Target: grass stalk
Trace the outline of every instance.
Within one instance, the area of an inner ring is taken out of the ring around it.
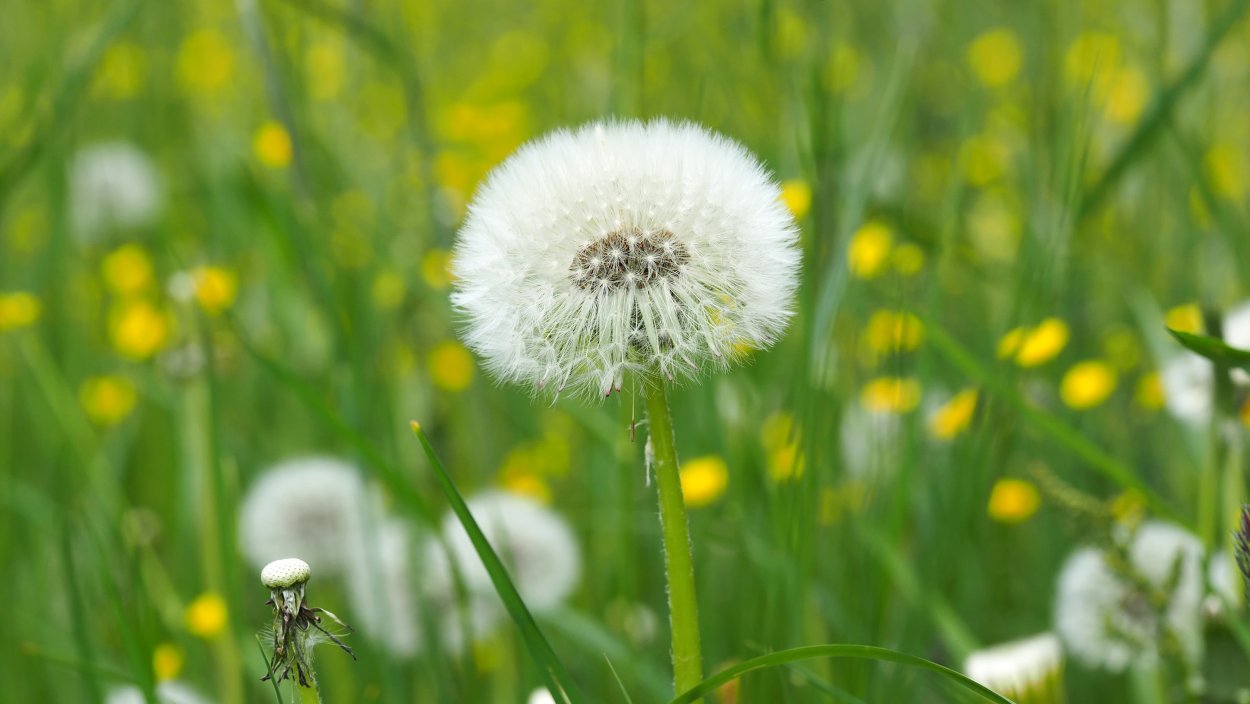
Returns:
[[[646,404],[649,427],[649,442],[658,495],[669,598],[674,682],[677,693],[686,691],[702,681],[702,665],[697,603],[693,567],[692,552],[676,453],[674,434],[666,387],[658,381],[646,394]]]

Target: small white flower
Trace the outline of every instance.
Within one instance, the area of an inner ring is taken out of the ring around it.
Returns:
[[[364,542],[351,552],[351,563],[346,580],[353,622],[367,637],[385,647],[392,655],[405,659],[410,658],[420,651],[422,643],[417,604],[418,595],[412,569],[412,542],[409,526],[402,520],[390,519],[362,535]]]
[[[487,491],[468,500],[467,504],[483,533],[509,571],[510,576],[522,598],[532,611],[541,612],[559,605],[575,588],[580,578],[581,564],[579,548],[571,530],[563,518],[530,498],[501,491]],[[443,535],[464,581],[476,591],[495,592],[489,576],[458,519],[450,513],[443,521]]]
[[[156,697],[158,704],[209,704],[210,700],[188,685],[175,681],[160,682],[156,687]],[[138,687],[127,686],[120,688],[112,689],[106,696],[106,704],[146,704],[142,691]]]
[[[1158,658],[1160,642],[1167,636],[1174,637],[1186,659],[1197,663],[1202,653],[1203,548],[1195,536],[1173,525],[1152,521],[1140,525],[1128,547],[1128,567],[1154,591],[1167,589],[1177,569],[1175,585],[1162,607],[1164,622],[1159,623],[1151,595],[1136,587],[1127,575],[1113,567],[1106,554],[1095,548],[1080,548],[1068,558],[1059,577],[1055,611],[1056,630],[1073,656],[1087,665],[1118,672],[1137,662],[1150,662]]]
[[[790,316],[799,260],[796,224],[779,199],[779,186],[740,144],[695,125],[661,121],[597,123],[552,133],[528,144],[492,172],[475,197],[456,244],[453,266],[456,282],[453,302],[468,319],[465,339],[499,378],[558,391],[567,387],[605,395],[620,389],[625,371],[694,377],[704,365],[726,367],[739,349],[768,347],[784,329]]]
[[[71,201],[70,220],[74,230],[82,240],[90,240],[109,230],[139,228],[148,224],[154,219],[160,204],[160,187],[156,169],[148,156],[134,145],[121,141],[100,143],[84,148],[75,155],[69,170],[69,193]]]
[[[322,457],[309,457],[282,462],[266,470],[253,484],[242,501],[239,520],[239,539],[244,555],[258,568],[278,559],[299,555],[323,573],[336,573],[345,567],[350,551],[357,545],[366,518],[380,513],[376,496],[369,491],[355,467],[337,459]]]
[[[1029,638],[998,645],[973,652],[966,660],[964,670],[968,677],[1005,696],[1024,702],[1058,683],[1063,663],[1060,641],[1053,633],[1047,632]]]

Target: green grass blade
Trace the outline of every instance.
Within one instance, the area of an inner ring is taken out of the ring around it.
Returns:
[[[1213,362],[1250,371],[1250,351],[1234,348],[1217,338],[1209,336],[1194,334],[1168,328],[1167,331],[1183,346],[1189,350]]]
[[[537,667],[546,686],[559,704],[571,704],[580,701],[570,676],[541,631],[510,578],[504,566],[478,525],[419,423],[412,421],[411,426],[419,441],[454,512],[470,539],[508,613],[520,631],[528,653]]]
[[[999,704],[1014,704],[1010,700],[954,670],[920,657],[880,647],[849,644],[835,644],[799,647],[769,654],[744,661],[722,671],[673,699],[670,704],[688,704],[748,672],[765,668],[781,666],[791,663],[820,658],[844,658],[873,660],[896,663],[936,672],[987,700]]]
[[[977,359],[943,328],[930,318],[924,321],[927,335],[935,350],[964,373],[981,383],[990,393],[1011,405],[1030,424],[1086,463],[1091,468],[1123,488],[1138,492],[1157,515],[1187,525],[1179,511],[1142,482],[1130,468],[1100,448],[1061,420],[1031,404],[1012,386],[1001,379]]]

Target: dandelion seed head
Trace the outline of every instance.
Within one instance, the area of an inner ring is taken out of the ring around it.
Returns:
[[[601,123],[555,132],[527,145],[492,172],[472,203],[453,256],[454,303],[467,320],[465,341],[500,379],[552,390],[568,387],[588,394],[609,395],[625,371],[658,372],[666,377],[695,377],[704,366],[726,367],[736,345],[766,348],[782,332],[790,316],[799,260],[795,220],[779,198],[780,187],[742,145],[693,125],[658,121]]]
[[[307,562],[297,558],[286,558],[271,562],[264,567],[261,572],[261,582],[270,589],[281,588],[288,588],[298,584],[307,582],[311,576],[311,570]]]
[[[1054,633],[1047,632],[1027,638],[1002,644],[976,651],[969,655],[964,665],[964,672],[972,679],[1001,694],[1023,701],[1030,701],[1029,693],[1045,691],[1048,682],[1058,679],[1062,668],[1063,658],[1060,640]]]
[[[249,489],[242,502],[239,519],[239,537],[241,549],[252,564],[259,569],[275,560],[297,555],[316,565],[322,573],[336,573],[346,567],[351,547],[356,544],[366,517],[381,514],[377,496],[367,488],[356,467],[339,460],[325,457],[307,457],[282,462],[264,471]]]
[[[1200,541],[1188,532],[1167,523],[1149,521],[1139,527],[1127,549],[1128,567],[1155,593],[1173,586],[1163,605],[1151,604],[1154,597],[1114,567],[1109,555],[1098,549],[1088,547],[1079,549],[1068,558],[1059,576],[1055,613],[1056,630],[1071,654],[1088,666],[1119,672],[1138,662],[1156,661],[1164,634],[1172,636],[1187,660],[1197,663],[1202,651],[1203,550]]]
[[[161,199],[159,180],[156,167],[144,152],[130,143],[118,141],[100,143],[83,148],[75,155],[69,168],[70,216],[72,228],[81,241],[92,241],[110,230],[139,228],[148,224],[155,218]]]

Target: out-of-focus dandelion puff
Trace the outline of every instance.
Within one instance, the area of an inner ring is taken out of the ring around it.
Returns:
[[[340,460],[326,457],[309,457],[285,461],[265,470],[249,489],[242,502],[239,519],[239,537],[241,549],[252,564],[259,567],[287,555],[303,555],[323,573],[335,573],[349,566],[352,553],[360,543],[360,536],[368,517],[380,515],[377,498],[369,491],[356,468]]]
[[[972,652],[966,660],[963,668],[968,677],[1021,704],[1057,704],[1063,701],[1063,654],[1059,638],[1053,633],[1048,632]]]
[[[188,685],[177,681],[167,681],[159,683],[156,687],[156,699],[159,704],[209,704],[210,700]],[[145,704],[146,700],[142,692],[138,687],[128,686],[110,690],[105,699],[106,704]]]
[[[1207,566],[1207,580],[1211,590],[1205,601],[1205,610],[1208,616],[1214,618],[1223,618],[1227,613],[1226,605],[1239,610],[1244,604],[1244,595],[1245,589],[1242,576],[1237,566],[1234,556],[1223,549],[1212,555]]]
[[[556,704],[556,700],[547,688],[540,688],[533,691],[527,699],[527,704]]]
[[[470,645],[486,637],[506,615],[503,605],[493,593],[485,591],[490,585],[474,584],[469,582],[470,577],[462,572],[455,574],[448,553],[449,547],[436,537],[426,539],[423,551],[421,569],[421,593],[429,605],[429,612],[435,615],[435,621],[429,625],[436,628],[444,649],[451,653],[460,654]],[[464,588],[463,594],[459,588],[457,579]]]
[[[688,508],[696,508],[711,504],[723,495],[728,485],[729,479],[728,467],[724,459],[715,455],[709,455],[692,459],[682,463],[680,469],[680,476],[682,492],[685,503]]]
[[[892,475],[901,458],[900,452],[902,427],[900,416],[894,413],[869,410],[861,404],[849,404],[844,410],[840,431],[841,448],[846,476],[861,479],[873,479]]]
[[[1183,352],[1166,362],[1159,373],[1164,393],[1164,400],[1167,410],[1177,419],[1190,424],[1203,424],[1210,418],[1214,383],[1214,371],[1210,362],[1199,355],[1189,352]]]
[[[558,131],[525,146],[490,174],[472,204],[455,246],[453,303],[469,318],[464,338],[499,378],[557,391],[568,387],[603,396],[621,388],[625,372],[694,378],[705,366],[728,367],[739,347],[766,348],[782,333],[791,315],[800,255],[794,218],[779,198],[781,188],[740,144],[694,125],[661,121],[594,123],[572,131]]]
[[[1109,552],[1089,547],[1079,549],[1068,558],[1059,576],[1055,610],[1055,628],[1071,655],[1088,666],[1119,672],[1137,662],[1156,662],[1162,648],[1171,649],[1193,664],[1199,661],[1202,652],[1203,550],[1200,541],[1188,532],[1167,523],[1148,521],[1138,528],[1120,559],[1120,551]]]
[[[488,491],[470,499],[468,506],[488,540],[505,565],[522,598],[533,611],[540,612],[558,606],[576,587],[581,575],[581,559],[579,547],[570,528],[561,516],[531,499],[497,491]],[[443,520],[443,537],[467,588],[473,591],[493,593],[492,583],[467,534],[455,516],[450,514]]]
[[[366,637],[382,646],[394,656],[405,659],[410,658],[419,652],[422,642],[417,604],[418,592],[413,576],[413,545],[409,526],[399,519],[387,519],[375,528],[364,532],[360,537],[363,542],[351,551],[351,565],[347,571],[346,582],[353,622]]]
[[[112,230],[132,230],[144,227],[155,219],[161,203],[161,189],[157,169],[145,152],[128,142],[102,142],[82,149],[74,157],[69,169],[70,220],[74,232],[82,241],[91,241]]]

